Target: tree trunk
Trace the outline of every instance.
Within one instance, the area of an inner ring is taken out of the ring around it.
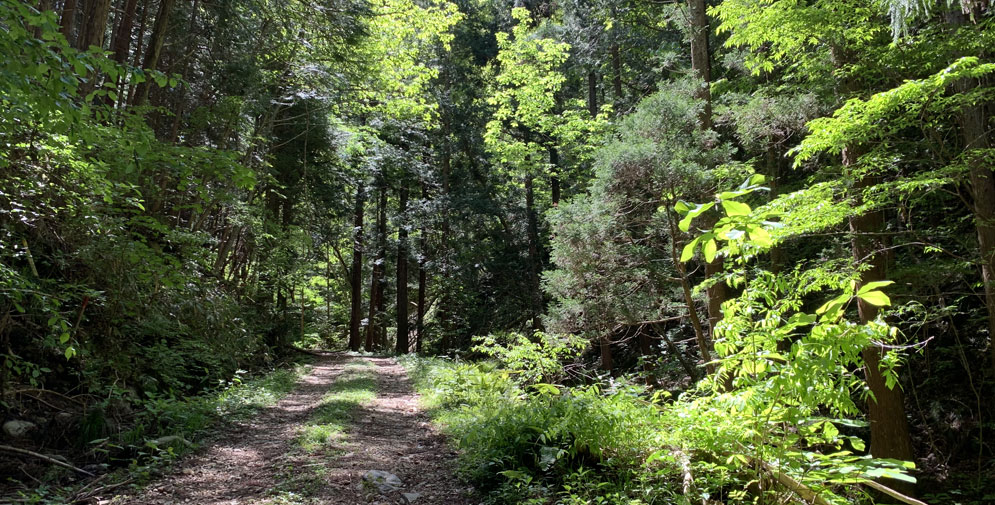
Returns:
[[[539,319],[542,309],[539,274],[540,270],[538,224],[534,203],[533,175],[527,175],[525,179],[527,226],[527,234],[529,262],[530,315],[533,320],[533,329],[540,329],[541,325]]]
[[[418,277],[417,309],[416,322],[416,353],[421,353],[424,339],[424,322],[426,306],[427,273],[425,266],[427,255],[427,229],[423,222],[419,235]],[[427,186],[423,182],[422,187],[422,198],[426,203],[429,197]]]
[[[613,84],[614,98],[616,105],[620,105],[622,100],[624,99],[622,85],[622,69],[620,51],[618,44],[613,44],[611,47],[611,52],[613,76]]]
[[[900,387],[888,388],[879,366],[881,359],[887,351],[880,347],[868,347],[861,352],[865,362],[865,377],[873,398],[868,400],[867,407],[871,431],[871,454],[877,458],[890,458],[902,460],[912,460],[913,456],[909,431],[905,414],[904,396]],[[871,211],[862,215],[849,218],[852,235],[852,250],[855,261],[869,265],[869,269],[861,272],[859,285],[886,280],[886,257],[883,252],[885,245],[881,238],[885,221],[883,211]],[[879,308],[858,298],[858,313],[862,323],[872,322],[877,316]],[[843,150],[843,166],[854,167],[861,153],[859,147],[849,146]],[[855,191],[861,192],[876,182],[873,178],[863,177],[854,187]]]
[[[708,41],[709,30],[705,0],[689,0],[690,13],[691,51],[692,68],[696,77],[702,81],[700,87],[696,90],[695,97],[704,101],[704,107],[699,117],[699,123],[702,129],[708,129],[712,128],[710,85],[711,80]]]
[[[398,243],[396,275],[397,296],[396,300],[397,322],[397,332],[396,353],[401,354],[409,353],[408,303],[408,242],[407,220],[405,214],[407,210],[408,188],[403,181],[399,190],[399,212]]]
[[[111,5],[111,0],[91,0],[85,18],[86,22],[83,31],[79,40],[79,48],[86,51],[91,45],[102,49]]]
[[[588,83],[588,107],[591,117],[596,117],[598,113],[597,92],[597,76],[594,70],[592,68],[588,73],[587,79]]]
[[[169,19],[175,0],[161,0],[158,13],[153,28],[146,54],[142,66],[144,70],[155,70],[157,66],[165,38],[168,27]],[[141,106],[147,102],[151,83],[149,78],[146,81],[139,84],[137,88],[135,99],[133,105]]]
[[[976,104],[963,109],[958,119],[963,139],[965,152],[978,151],[967,155],[973,202],[973,211],[981,264],[981,274],[985,296],[985,301],[988,317],[989,345],[989,357],[991,370],[995,372],[995,175],[991,160],[986,158],[981,150],[990,149],[994,145],[988,126],[990,117],[985,108],[985,104]],[[976,88],[979,83],[971,78],[955,83],[956,92],[964,93]],[[968,16],[956,8],[949,14],[951,23],[957,26],[967,24]],[[972,12],[976,16],[980,16],[982,12]],[[977,55],[984,57],[989,55]]]
[[[441,262],[441,266],[443,282],[438,319],[442,335],[440,352],[445,353],[451,346],[450,338],[451,326],[450,298],[448,293],[449,283],[449,262],[450,216],[450,178],[451,164],[450,147],[448,143],[448,123],[443,129],[447,133],[442,155],[442,190],[444,198],[440,238],[441,248],[437,255]]]
[[[380,313],[383,309],[384,288],[383,283],[386,248],[386,217],[387,195],[386,181],[381,177],[379,184],[379,192],[376,221],[377,231],[377,255],[372,269],[368,325],[366,333],[365,349],[368,353],[373,350],[375,344],[379,342],[378,335],[381,329]]]
[[[60,21],[60,30],[61,32],[68,42],[70,46],[76,47],[75,39],[72,36],[75,21],[77,6],[77,0],[66,0],[64,4]]]
[[[349,348],[353,351],[359,351],[361,342],[360,329],[360,320],[362,316],[362,269],[364,209],[365,197],[363,184],[359,182],[357,186],[355,199],[353,253],[351,273],[351,306],[349,340]]]
[[[602,335],[599,340],[600,356],[600,369],[611,372],[613,366],[613,359],[610,345],[611,343],[608,335]]]
[[[134,22],[138,4],[137,0],[126,0],[126,2],[116,29],[112,43],[113,59],[119,63],[126,64],[131,43],[131,39],[134,26]]]
[[[554,147],[550,147],[548,150],[551,174],[550,172],[551,194],[552,206],[557,207],[560,201],[561,195],[561,184],[559,176],[560,172],[559,166],[560,160],[558,150]]]

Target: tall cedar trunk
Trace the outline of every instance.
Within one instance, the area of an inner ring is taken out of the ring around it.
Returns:
[[[871,442],[870,453],[877,458],[890,458],[902,460],[911,460],[913,455],[908,426],[905,413],[904,396],[900,387],[888,388],[879,366],[886,350],[880,347],[868,347],[861,352],[865,363],[864,371],[868,387],[874,397],[867,402],[868,419],[870,423]],[[862,215],[850,217],[849,222],[852,237],[851,242],[854,261],[871,267],[860,273],[859,285],[886,280],[886,258],[882,232],[885,227],[885,217],[882,211],[871,211]],[[857,169],[858,160],[865,151],[862,145],[848,145],[842,150],[842,164],[848,172]],[[858,298],[858,313],[862,323],[873,321],[878,313],[878,308]],[[841,79],[839,86],[840,93],[845,99],[862,88],[855,77]],[[854,186],[855,195],[858,200],[862,198],[863,191],[879,182],[874,176],[862,175]],[[844,48],[833,48],[833,60],[838,69],[852,61]],[[911,491],[910,487],[898,481],[888,483],[905,491]]]
[[[85,18],[85,24],[79,42],[80,49],[86,49],[93,45],[102,49],[111,5],[111,0],[90,0]]]
[[[905,412],[903,392],[900,387],[888,388],[879,366],[885,351],[882,347],[868,347],[861,352],[865,362],[865,377],[874,399],[868,399],[867,407],[871,430],[871,454],[877,458],[890,458],[902,460],[912,460],[913,454]],[[884,214],[879,211],[872,211],[850,218],[850,229],[853,234],[852,247],[854,260],[871,266],[861,273],[859,284],[886,280],[886,258],[880,233],[884,230]],[[858,298],[858,313],[862,323],[873,321],[877,316],[879,308]],[[843,150],[843,165],[853,167],[860,155],[859,148],[849,147]],[[871,177],[863,177],[855,186],[855,191],[862,191],[876,182]]]
[[[349,348],[353,351],[359,351],[361,342],[360,325],[362,314],[362,266],[364,209],[365,197],[363,184],[359,183],[356,190],[354,218],[354,229],[352,266],[350,274],[351,302],[349,339]]]
[[[622,88],[622,78],[621,74],[622,70],[620,51],[618,44],[612,44],[611,48],[612,68],[613,73],[612,77],[614,96],[615,104],[619,106],[624,98]]]
[[[656,385],[655,370],[651,360],[653,356],[650,336],[644,327],[640,326],[637,330],[640,353],[644,360],[643,369],[646,374],[646,383],[648,386],[652,386]]]
[[[154,24],[152,33],[143,63],[142,68],[146,70],[155,70],[157,66],[164,42],[173,5],[176,0],[161,0],[158,13]],[[140,83],[137,87],[134,105],[142,106],[147,102],[151,83],[149,78],[144,82]]]
[[[600,359],[601,357],[600,368],[610,372],[613,367],[613,360],[611,348],[611,342],[608,335],[604,335],[599,339]]]
[[[387,195],[386,181],[381,176],[379,184],[379,194],[377,206],[376,228],[377,232],[377,254],[372,271],[371,280],[369,315],[366,334],[365,351],[373,351],[375,343],[379,342],[378,336],[382,326],[380,319],[380,311],[382,311],[384,292],[383,288],[386,247],[386,217]]]
[[[542,309],[539,275],[540,269],[538,223],[534,201],[534,187],[532,175],[527,175],[525,179],[527,226],[527,235],[529,259],[529,269],[530,315],[533,319],[533,326],[536,330],[542,328],[538,318]]]
[[[710,85],[711,78],[708,41],[709,28],[706,12],[706,4],[704,0],[689,0],[690,11],[691,49],[692,68],[697,78],[702,81],[700,87],[696,89],[695,97],[704,102],[704,106],[699,116],[699,125],[702,130],[707,130],[712,127]],[[728,296],[725,282],[718,282],[706,289],[708,317],[710,335],[714,340],[716,324],[722,319],[721,306]],[[707,277],[711,278],[722,273],[724,263],[720,257],[716,257],[713,261],[705,264],[705,273]]]
[[[598,113],[597,92],[597,76],[594,69],[589,70],[587,78],[588,82],[588,109],[591,116],[596,117]]]
[[[700,87],[696,89],[695,97],[704,101],[704,107],[699,117],[699,123],[703,130],[712,128],[710,86],[711,79],[708,40],[709,31],[705,0],[689,0],[691,30],[691,52],[692,68],[696,77],[702,81]]]
[[[194,0],[189,21],[189,26],[187,32],[187,47],[186,47],[179,72],[180,76],[185,79],[188,78],[189,66],[194,54],[197,42],[196,31],[200,0]],[[184,117],[184,109],[187,103],[186,97],[188,86],[181,86],[173,108],[173,120],[170,130],[169,138],[171,143],[176,143],[178,140],[181,122]],[[305,170],[306,168],[306,157],[305,159]]]
[[[138,4],[137,0],[126,0],[120,19],[117,25],[111,46],[114,60],[122,64],[126,64],[134,26],[134,22]]]
[[[66,0],[63,6],[60,22],[60,30],[71,46],[76,47],[75,39],[72,37],[77,11],[78,0]]]
[[[408,191],[406,184],[402,182],[399,192],[399,211],[398,244],[396,274],[396,290],[397,332],[396,353],[405,354],[409,352],[408,303],[408,241],[407,220],[405,214],[407,209]]]
[[[992,148],[994,143],[988,128],[990,117],[985,108],[985,103],[964,107],[958,119],[962,134],[965,152],[978,151],[966,156],[971,183],[972,206],[979,249],[983,287],[988,318],[990,365],[995,372],[995,175],[990,159],[986,159],[981,150]],[[955,84],[956,92],[965,93],[977,87],[979,83],[972,79],[965,79]],[[950,21],[956,26],[965,24],[969,21],[968,16],[958,9],[954,9],[950,14]],[[973,16],[980,17],[981,12],[973,12]]]
[[[139,19],[140,20],[136,38],[136,46],[133,52],[132,66],[138,67],[140,63],[143,51],[144,35],[148,20],[148,15],[150,0],[143,0],[141,13]],[[128,89],[127,98],[125,98],[124,87],[124,82],[122,79],[121,86],[118,91],[119,97],[119,101],[123,101],[122,106],[129,104],[134,104],[137,95],[138,85],[133,83],[130,84]]]
[[[418,280],[417,304],[416,327],[416,352],[421,354],[424,338],[424,322],[426,306],[427,273],[425,266],[427,255],[427,227],[423,225],[420,230],[419,237]],[[427,187],[423,182],[422,187],[422,199],[427,202],[429,198]]]
[[[555,147],[551,147],[548,149],[550,168],[551,172],[550,174],[551,194],[552,206],[557,207],[559,203],[561,195],[561,185],[559,176],[560,172],[559,163],[560,163],[559,152]]]
[[[448,264],[450,232],[450,182],[451,160],[448,139],[448,123],[445,127],[447,142],[443,147],[442,160],[442,190],[444,199],[440,237],[441,249],[438,254],[442,261],[443,286],[438,317],[442,333],[441,346],[441,352],[445,353],[451,346],[450,338],[451,324],[450,298],[448,294],[449,278],[449,268]]]

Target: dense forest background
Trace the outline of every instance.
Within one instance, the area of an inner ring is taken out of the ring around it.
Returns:
[[[127,445],[169,430],[168,422],[141,417],[149,406],[210,391],[299,349],[322,348],[528,360],[540,355],[572,363],[554,377],[541,373],[531,381],[589,385],[631,381],[656,391],[719,402],[700,410],[732,416],[766,412],[785,468],[799,447],[826,449],[846,439],[855,453],[916,464],[919,492],[979,504],[992,497],[995,364],[995,79],[993,9],[987,0],[742,0],[667,2],[588,0],[6,0],[0,4],[0,393],[6,447],[61,448],[97,464],[132,456]],[[19,461],[0,458],[0,475],[20,486]],[[879,472],[905,493],[915,493],[899,475]],[[790,425],[819,431],[802,437]],[[109,438],[120,446],[91,449]]]

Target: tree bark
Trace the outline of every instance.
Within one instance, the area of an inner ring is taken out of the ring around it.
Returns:
[[[620,52],[618,44],[612,44],[611,48],[611,52],[613,76],[613,84],[614,98],[616,105],[620,105],[624,98],[622,84],[622,68]]]
[[[868,399],[867,408],[871,432],[871,454],[877,458],[892,458],[902,460],[912,460],[913,456],[908,426],[905,414],[904,396],[900,387],[888,388],[880,368],[880,362],[887,351],[880,347],[868,347],[862,351],[865,367],[865,378],[873,397]],[[886,257],[883,251],[885,247],[880,235],[884,228],[885,221],[883,211],[871,211],[850,218],[849,223],[853,234],[852,245],[854,260],[870,266],[860,274],[859,285],[886,280]],[[858,298],[858,312],[862,324],[873,321],[878,315],[878,308]],[[860,147],[849,146],[843,150],[843,166],[854,168],[861,153]],[[878,182],[871,177],[863,176],[855,185],[854,190],[860,192]]]
[[[533,320],[533,329],[540,329],[541,325],[539,319],[542,309],[539,274],[540,270],[538,224],[534,201],[534,187],[532,175],[526,175],[525,180],[527,225],[527,235],[529,259],[529,277],[530,303],[531,307],[530,314]]]
[[[383,283],[386,248],[386,217],[387,195],[386,181],[381,177],[379,184],[379,193],[376,222],[377,232],[377,255],[373,266],[371,278],[370,301],[368,324],[365,343],[365,351],[370,352],[379,341],[378,336],[382,326],[380,319],[380,314],[383,309],[384,288]]]
[[[408,241],[407,220],[405,214],[407,210],[408,188],[403,181],[399,190],[399,211],[398,244],[396,274],[397,296],[396,300],[397,322],[397,330],[396,353],[401,354],[409,353],[408,303]]]
[[[425,268],[427,253],[427,227],[423,224],[420,229],[419,238],[418,277],[417,307],[416,324],[416,353],[421,353],[424,339],[424,322],[426,306],[427,273]],[[427,202],[429,198],[427,186],[423,182],[422,187],[422,199]]]
[[[102,49],[111,5],[111,0],[91,0],[85,18],[86,22],[82,33],[79,39],[79,48],[86,51],[91,45]]]
[[[362,312],[362,270],[364,209],[365,197],[363,185],[360,181],[357,186],[355,199],[353,251],[352,266],[350,274],[351,280],[351,306],[349,340],[349,348],[353,351],[359,351],[361,342],[360,327]]]
[[[72,35],[75,21],[77,6],[77,0],[66,0],[63,6],[60,22],[60,31],[72,47],[76,47],[76,42]]]
[[[704,101],[704,107],[699,117],[699,123],[702,129],[706,130],[712,128],[710,85],[711,78],[708,41],[709,29],[705,0],[689,0],[690,13],[691,51],[692,69],[696,77],[702,81],[700,87],[696,89],[695,97]]]
[[[557,207],[560,201],[561,195],[561,184],[559,176],[560,172],[559,166],[560,160],[558,150],[554,147],[549,147],[548,152],[551,169],[550,177],[552,206]]]
[[[597,76],[594,70],[592,68],[588,73],[587,79],[588,83],[588,107],[591,117],[596,117],[598,113],[597,92]]]
[[[113,59],[122,64],[126,64],[129,50],[131,45],[131,40],[138,3],[137,0],[126,0],[120,19],[117,25],[112,43]]]
[[[158,13],[153,28],[146,54],[142,66],[144,70],[155,70],[158,64],[164,42],[173,5],[176,0],[161,0]],[[141,106],[147,102],[151,83],[149,78],[138,85],[135,98],[133,105]]]

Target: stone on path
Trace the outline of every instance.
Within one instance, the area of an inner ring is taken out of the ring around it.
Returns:
[[[401,495],[404,500],[406,504],[412,504],[422,496],[421,493],[415,492],[408,492],[406,493],[401,493]]]
[[[387,494],[399,490],[403,487],[403,483],[397,475],[385,471],[377,470],[369,470],[363,475],[362,480],[365,486],[373,486],[382,494]]]
[[[13,438],[19,438],[26,435],[38,426],[33,423],[28,421],[18,420],[12,420],[4,423],[2,427],[4,433]]]

